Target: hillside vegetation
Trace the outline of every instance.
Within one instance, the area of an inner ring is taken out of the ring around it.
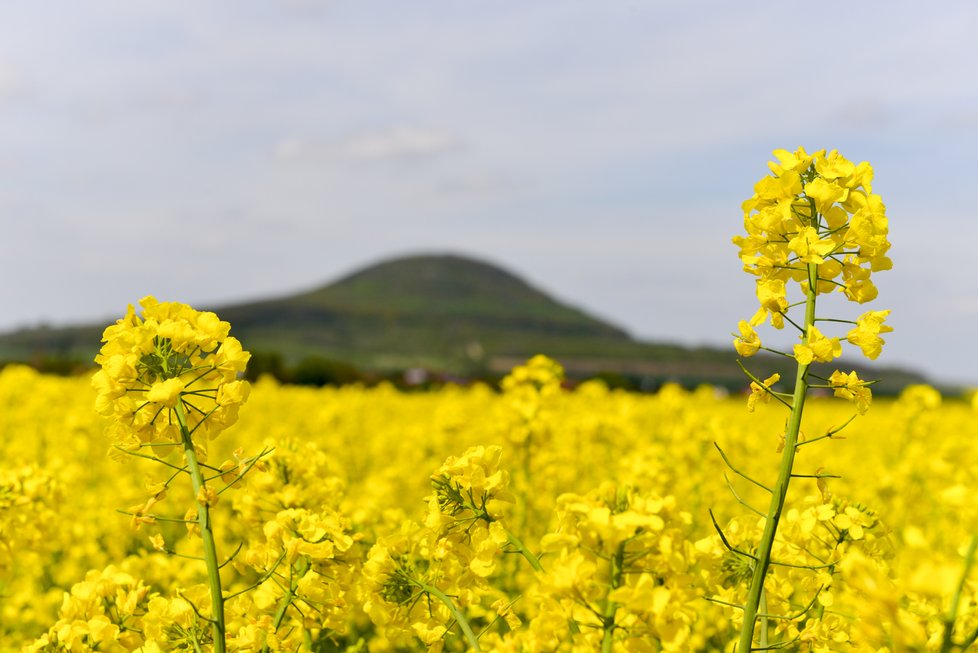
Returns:
[[[732,348],[688,348],[670,344],[637,341],[622,329],[558,301],[512,273],[491,264],[455,255],[421,255],[394,259],[372,265],[329,284],[294,295],[232,305],[207,307],[232,324],[232,332],[255,353],[278,356],[285,366],[294,366],[311,357],[346,362],[366,371],[389,372],[420,367],[464,378],[502,373],[532,355],[542,353],[562,361],[571,377],[580,378],[602,375],[613,381],[629,381],[654,387],[669,379],[692,385],[707,382],[738,388],[745,384]],[[25,329],[0,336],[0,359],[67,366],[87,365],[98,349],[104,323],[60,328]],[[886,393],[923,379],[913,372],[892,369],[868,371],[866,376],[886,379],[876,390]],[[790,366],[776,358],[758,356],[757,373],[788,372]]]

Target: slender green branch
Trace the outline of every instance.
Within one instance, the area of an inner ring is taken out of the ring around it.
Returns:
[[[967,651],[978,639],[978,627],[961,643],[960,647],[961,651]]]
[[[829,382],[825,384],[810,384],[809,387],[810,388],[837,389],[842,387],[846,387],[845,385],[833,384]],[[860,380],[857,386],[864,387],[874,385],[881,380]]]
[[[807,333],[806,329],[805,329],[788,317],[786,311],[779,311],[783,318],[796,328],[800,333],[805,334]]]
[[[752,506],[740,497],[730,480],[728,476],[724,472],[724,478],[727,486],[731,493],[738,502],[746,508],[763,518],[767,518],[765,514]]]
[[[114,448],[126,454],[136,457],[151,460],[160,463],[177,471],[178,472],[189,473],[186,466],[182,467],[169,462],[158,457],[139,453],[135,451],[128,450],[118,445],[113,445]],[[174,443],[165,443],[166,446],[174,446]]]
[[[740,471],[733,466],[726,455],[715,441],[714,444],[724,462],[734,473],[769,493],[773,493],[773,490]]]
[[[766,646],[762,646],[752,647],[751,651],[765,651],[786,649],[800,640],[800,635],[789,640],[780,642]]]
[[[424,592],[434,596],[440,600],[447,608],[461,629],[471,648],[477,653],[481,653],[481,649],[478,640],[466,618],[449,597],[436,587],[414,579],[410,580]]]
[[[807,440],[797,442],[795,446],[796,448],[822,440],[827,438],[831,439],[849,425],[858,416],[854,414],[843,424],[828,431],[823,435]]]
[[[782,394],[773,390],[751,372],[738,359],[737,363],[743,372],[756,384],[788,408],[793,410],[793,404],[786,401],[781,395]]]
[[[243,589],[227,595],[223,598],[226,602],[238,596],[256,588],[273,576],[279,565],[286,556],[287,552],[283,552],[282,554],[271,567],[268,571],[267,571],[255,582]]]
[[[714,603],[741,610],[743,610],[744,606],[740,604],[737,604],[712,597],[708,596],[704,596],[703,598],[708,601]]]
[[[760,349],[783,357],[788,358],[794,358],[794,356],[785,352],[761,345]]]
[[[274,615],[271,632],[272,634],[276,633],[280,626],[289,607],[296,598],[296,584],[292,567],[290,566],[289,590],[284,595]],[[267,653],[269,649],[267,640],[260,652]]]
[[[774,620],[793,621],[802,617],[812,608],[820,593],[821,593],[822,587],[820,587],[806,606],[796,613],[789,615],[780,615],[759,613],[758,617],[763,617]]]
[[[199,561],[205,561],[205,558],[198,556],[193,556],[179,553],[171,549],[163,548],[161,552],[169,556],[192,560]]]
[[[812,565],[803,565],[784,562],[773,559],[769,561],[771,566],[778,566],[792,568],[814,570],[829,568],[833,568],[837,565],[839,561],[824,564]]]
[[[219,568],[222,568],[231,563],[243,548],[244,543],[243,541],[239,542],[235,550],[224,562],[219,565]]]
[[[754,556],[732,546],[727,539],[721,528],[716,520],[712,510],[708,510],[712,523],[722,542],[727,549],[733,553],[737,554],[755,561],[758,559]]]
[[[976,551],[978,551],[978,535],[972,535],[965,556],[965,564],[960,579],[956,588],[948,611],[944,618],[943,639],[939,653],[950,653],[954,645],[952,636],[964,587],[975,560]],[[962,646],[960,650],[965,651],[967,646]],[[973,635],[970,641],[974,641]]]
[[[274,448],[264,448],[260,453],[250,460],[244,469],[233,479],[218,491],[218,496],[236,484],[249,473],[252,468],[266,456],[271,454],[274,450]]]
[[[183,523],[199,523],[199,519],[188,519],[163,517],[150,513],[136,513],[119,509],[115,511],[128,516],[132,516],[134,517],[139,516],[151,518],[152,520],[160,522]]]
[[[178,596],[189,604],[192,610],[199,619],[203,621],[208,622],[213,624],[214,620],[205,616],[201,613],[199,609],[194,602],[189,599],[183,592],[178,591],[177,594]]]
[[[539,573],[543,573],[543,568],[537,556],[532,553],[515,534],[514,534],[508,530],[506,532],[509,543],[514,547],[516,552],[523,556],[535,571]]]

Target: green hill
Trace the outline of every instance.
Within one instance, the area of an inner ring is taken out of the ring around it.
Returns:
[[[533,353],[549,343],[555,353],[590,351],[598,354],[606,348],[632,342],[624,331],[557,302],[512,274],[488,264],[456,256],[417,256],[382,262],[310,292],[279,299],[218,308],[219,315],[230,322],[239,338],[252,347],[280,351],[290,361],[312,353],[350,361],[362,366],[379,368],[422,366],[451,370],[480,363],[495,355]]]
[[[215,311],[232,325],[232,331],[250,351],[280,354],[288,366],[313,356],[351,363],[365,370],[386,371],[420,367],[461,375],[501,373],[530,356],[542,352],[564,363],[570,375],[580,378],[602,374],[643,381],[652,385],[671,379],[690,384],[709,382],[736,388],[745,385],[732,348],[694,348],[635,341],[626,331],[558,301],[514,275],[494,265],[458,256],[430,255],[394,259],[370,266],[328,285],[286,297],[224,306],[196,307]],[[26,329],[0,336],[0,360],[46,361],[62,360],[90,361],[98,349],[103,324],[61,328]],[[910,382],[921,382],[920,375],[902,370],[869,370],[860,375],[885,378],[878,390],[894,390]],[[780,370],[786,379],[793,366],[790,360],[759,356],[750,365],[761,377]]]

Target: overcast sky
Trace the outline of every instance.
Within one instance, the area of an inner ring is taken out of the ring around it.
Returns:
[[[756,308],[752,278],[743,273],[730,237],[742,231],[741,201],[750,196],[775,148],[837,148],[850,159],[871,161],[890,220],[893,270],[878,275],[880,297],[871,308],[892,308],[892,333],[879,363],[912,365],[939,380],[978,382],[978,286],[975,181],[978,176],[978,3],[856,3],[585,1],[219,0],[4,2],[0,12],[0,328],[115,317],[143,295],[207,306],[309,289],[371,262],[411,252],[457,252],[499,263],[553,294],[627,329],[639,338],[719,345]],[[849,318],[870,307],[833,306]]]

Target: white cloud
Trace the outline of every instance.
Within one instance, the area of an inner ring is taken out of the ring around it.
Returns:
[[[401,126],[359,135],[343,143],[343,151],[353,158],[369,160],[377,160],[432,157],[462,149],[463,143],[453,135],[441,129]]]
[[[396,126],[378,130],[363,132],[346,138],[330,140],[306,136],[288,136],[278,141],[273,148],[273,155],[276,160],[283,162],[314,163],[327,163],[331,161],[396,161],[434,158],[464,149],[464,143],[457,137],[444,129],[407,126]]]

